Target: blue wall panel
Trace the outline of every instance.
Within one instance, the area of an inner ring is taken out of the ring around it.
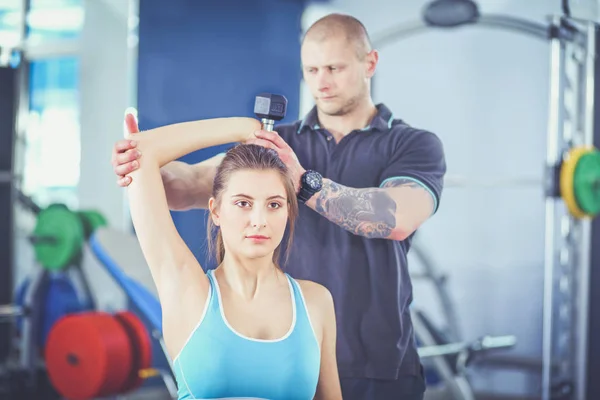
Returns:
[[[138,89],[138,108],[140,128],[144,129],[191,120],[230,116],[253,116],[254,95],[264,91],[284,94],[288,99],[288,116],[283,122],[293,121],[298,118],[299,107],[301,18],[305,4],[295,0],[230,0],[208,1],[174,0],[167,2],[160,0],[145,0],[140,2]],[[205,268],[208,266],[205,255],[205,235],[206,211],[195,210],[186,212],[173,212],[173,219],[184,240]],[[226,145],[198,151],[181,159],[189,163],[199,162],[230,147]]]

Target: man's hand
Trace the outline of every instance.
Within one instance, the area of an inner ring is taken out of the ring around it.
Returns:
[[[125,139],[117,141],[113,149],[111,161],[115,174],[118,176],[117,184],[122,187],[127,187],[131,182],[131,177],[126,175],[139,168],[139,162],[137,161],[141,154],[136,148],[137,142],[130,140]],[[125,121],[127,134],[134,134],[139,132],[138,124],[135,118],[132,114],[126,114]]]
[[[258,145],[275,150],[278,154],[280,158],[288,168],[295,186],[296,192],[300,191],[300,181],[302,176],[306,170],[301,165],[296,155],[289,145],[274,131],[268,131],[261,130],[254,132],[255,138],[248,139],[245,143]]]

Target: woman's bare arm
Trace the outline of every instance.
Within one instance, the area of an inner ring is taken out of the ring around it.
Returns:
[[[323,286],[314,282],[305,280],[297,280],[300,285],[307,305],[311,323],[313,327],[316,339],[319,343],[321,356],[319,377],[315,400],[342,400],[342,395],[337,364],[336,351],[336,337],[337,333],[335,312],[333,299],[329,290]]]
[[[318,386],[315,400],[341,400],[342,396],[336,357],[336,337],[337,333],[336,324],[336,320],[333,300],[330,292],[324,288],[319,299],[322,309],[322,321],[323,333],[321,347],[321,366]]]
[[[225,154],[219,154],[195,164],[190,164],[179,161],[172,161],[161,167],[161,174],[168,204],[170,209],[176,211],[181,211],[199,208],[207,209],[208,201],[212,192],[212,185],[216,171]],[[122,139],[116,142],[112,150],[111,164],[117,177],[117,184],[122,187],[127,188],[133,179],[131,173],[139,167],[138,159],[143,155],[137,146],[135,134],[131,139]],[[197,128],[197,122],[185,122],[153,129],[172,134],[176,134]]]
[[[199,149],[226,143],[244,141],[256,130],[260,129],[260,122],[250,118],[220,118],[173,125],[131,134],[126,139],[135,141],[142,155],[139,159],[139,167],[131,173],[132,182],[129,186],[128,193],[131,215],[140,245],[151,272],[162,302],[172,294],[180,294],[191,273],[204,275],[197,261],[180,236],[171,218],[160,171],[162,166],[182,156]],[[205,276],[202,284],[207,291],[208,283]]]

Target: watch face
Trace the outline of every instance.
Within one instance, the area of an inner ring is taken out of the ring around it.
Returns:
[[[320,189],[322,185],[322,178],[320,174],[316,172],[312,171],[310,171],[305,174],[304,179],[305,182],[307,186],[313,190],[320,190]]]

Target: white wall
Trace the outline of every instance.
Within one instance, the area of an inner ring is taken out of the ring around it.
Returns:
[[[116,185],[116,177],[110,164],[110,154],[115,142],[123,137],[123,119],[125,110],[131,103],[132,84],[130,54],[128,45],[129,29],[128,25],[130,0],[86,0],[85,5],[85,20],[82,32],[81,45],[81,171],[79,187],[80,205],[81,209],[96,208],[102,211],[114,228],[125,228],[129,224],[123,196],[125,192]]]
[[[600,22],[599,8],[600,4],[600,0],[569,0],[569,4],[570,10],[573,16],[577,18],[589,19],[598,22]]]
[[[542,179],[546,138],[549,78],[549,45],[544,41],[510,32],[480,27],[471,27],[450,31],[431,31],[381,48],[379,65],[373,90],[376,102],[385,102],[397,116],[415,126],[433,131],[440,136],[445,146],[449,175],[460,175],[484,183],[518,177],[534,177],[541,184],[523,187],[446,187],[439,212],[420,231],[419,240],[443,271],[449,274],[449,288],[459,315],[459,325],[464,338],[473,339],[486,334],[496,335],[515,334],[518,339],[517,354],[541,357],[544,236],[544,219]],[[306,26],[332,9],[359,17],[373,37],[396,24],[418,19],[425,1],[370,0],[340,0],[327,7],[314,7],[306,13]],[[560,11],[560,2],[543,0],[480,0],[481,13],[499,13],[513,15],[544,23],[549,14]],[[520,392],[539,386],[539,376],[530,381],[513,374],[492,378],[480,371],[474,379],[478,388]],[[430,284],[415,280],[415,304],[427,310],[440,322],[444,320]],[[411,270],[418,271],[420,266],[411,255]],[[312,105],[307,94],[303,110]]]
[[[104,214],[113,228],[127,230],[131,226],[124,196],[124,189],[118,187],[116,183],[117,178],[110,163],[111,150],[115,142],[123,137],[123,129],[124,113],[127,107],[134,106],[135,76],[135,65],[130,44],[135,46],[137,42],[131,40],[131,28],[130,7],[135,3],[131,0],[85,0],[85,20],[82,32],[80,53],[81,61],[81,171],[79,186],[80,209],[98,209]],[[84,270],[88,277],[97,306],[104,310],[120,309],[126,306],[126,299],[123,293],[114,282],[85,249]]]

